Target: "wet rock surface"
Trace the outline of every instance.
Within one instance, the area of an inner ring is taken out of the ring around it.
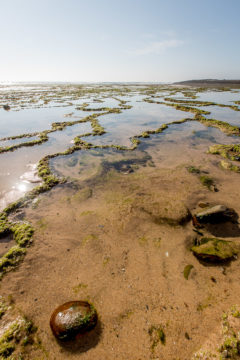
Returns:
[[[96,326],[98,318],[97,317],[97,313],[95,309],[92,305],[85,301],[70,301],[59,306],[53,313],[50,320],[50,326],[54,335],[58,340],[63,341],[71,341],[88,332]]]
[[[200,240],[198,244],[192,247],[191,249],[196,257],[202,260],[209,262],[222,262],[227,261],[232,259],[237,255],[238,251],[238,249],[234,242],[230,241],[228,241],[216,238],[209,238],[205,237]]]
[[[217,205],[207,209],[196,214],[196,218],[199,223],[216,223],[230,221],[236,221],[238,217],[234,210],[228,208],[224,205]]]

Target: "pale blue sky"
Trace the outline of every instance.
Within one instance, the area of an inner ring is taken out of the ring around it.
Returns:
[[[240,27],[239,23],[240,11],[240,0],[83,0],[0,0],[0,81],[97,81],[149,81],[154,82],[183,80],[195,78],[240,78]]]

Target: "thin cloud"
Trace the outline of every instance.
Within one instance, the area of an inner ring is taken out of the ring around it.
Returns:
[[[155,54],[159,54],[165,52],[167,49],[172,48],[178,47],[184,44],[184,43],[182,40],[172,39],[169,40],[157,41],[153,41],[149,43],[141,48],[130,51],[131,54],[134,55],[142,55]]]

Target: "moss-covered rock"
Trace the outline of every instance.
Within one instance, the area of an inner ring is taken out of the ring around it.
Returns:
[[[193,246],[191,249],[195,256],[201,260],[212,262],[221,262],[226,261],[231,259],[238,254],[238,249],[234,242],[230,241],[228,241],[216,238],[202,238],[199,245]]]
[[[222,160],[220,163],[221,168],[226,170],[233,171],[239,173],[240,171],[240,167],[231,163],[231,162],[226,160]]]

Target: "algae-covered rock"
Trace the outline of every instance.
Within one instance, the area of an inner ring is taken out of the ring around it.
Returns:
[[[147,213],[151,216],[154,223],[159,224],[167,224],[171,226],[183,225],[187,223],[191,219],[191,215],[189,209],[185,206],[183,202],[171,197],[166,195],[161,201],[155,201],[153,202],[149,201],[145,201],[141,207],[141,210]],[[173,202],[174,199],[174,204]]]
[[[221,168],[239,173],[240,171],[240,167],[231,163],[230,161],[222,160],[220,163]]]
[[[191,249],[196,257],[200,258],[199,259],[211,262],[220,262],[229,260],[236,256],[238,252],[238,249],[234,242],[230,241],[228,241],[216,238],[202,238],[200,242],[200,245],[193,246]]]
[[[78,335],[82,335],[87,332],[91,330],[96,326],[98,317],[94,306],[85,301],[70,301],[59,306],[53,313],[50,320],[50,325],[53,333],[58,340],[62,341],[66,341],[75,340]]]

